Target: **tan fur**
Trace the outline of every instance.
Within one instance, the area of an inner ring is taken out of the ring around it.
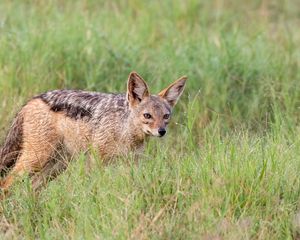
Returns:
[[[1,183],[1,188],[5,190],[9,188],[13,182],[15,177],[20,176],[25,172],[30,173],[38,172],[44,169],[47,174],[54,165],[50,163],[50,159],[59,154],[61,147],[71,155],[75,155],[80,152],[88,150],[91,147],[96,150],[103,159],[109,159],[115,156],[126,154],[130,151],[139,151],[143,148],[143,144],[148,135],[158,136],[158,130],[165,129],[170,120],[165,116],[175,104],[182,92],[186,78],[182,78],[177,81],[164,90],[158,95],[150,95],[145,81],[136,73],[131,73],[128,80],[128,89],[126,94],[129,105],[128,113],[126,112],[106,113],[110,116],[97,119],[96,125],[91,124],[83,117],[79,119],[70,117],[62,111],[52,111],[49,105],[39,98],[35,98],[28,102],[21,110],[18,115],[22,117],[22,133],[23,139],[21,149],[15,164],[13,168]],[[116,111],[116,102],[111,103],[106,99],[103,104],[115,104],[111,111]],[[150,119],[145,118],[146,113],[151,115]]]

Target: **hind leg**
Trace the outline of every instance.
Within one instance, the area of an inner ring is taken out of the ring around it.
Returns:
[[[55,151],[56,142],[48,143],[50,142],[46,143],[40,142],[39,145],[33,148],[24,148],[21,155],[17,161],[15,165],[11,171],[1,184],[2,185],[1,187],[4,191],[8,189],[11,185],[16,177],[22,176],[25,172],[30,174],[35,172],[39,172],[48,162]]]
[[[7,190],[13,182],[16,176],[20,176],[26,173],[32,173],[41,170],[46,163],[51,159],[51,157],[55,152],[60,140],[59,135],[56,130],[55,125],[55,119],[54,115],[50,112],[49,107],[39,99],[35,99],[28,103],[22,110],[24,115],[22,149],[19,158],[18,158],[14,167],[1,184],[2,190]]]

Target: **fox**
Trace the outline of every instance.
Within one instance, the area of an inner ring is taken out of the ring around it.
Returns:
[[[0,173],[3,178],[0,182],[0,189],[7,192],[17,177],[27,174],[39,173],[46,166],[54,167],[50,163],[59,151],[64,151],[73,156],[83,151],[87,151],[91,147],[96,150],[102,160],[109,159],[132,152],[139,152],[143,150],[145,142],[150,136],[161,137],[165,136],[167,126],[170,122],[172,111],[183,92],[187,80],[186,76],[181,77],[156,95],[150,94],[146,81],[136,72],[131,72],[127,79],[127,93],[108,93],[92,92],[81,90],[54,90],[43,93],[32,98],[26,103],[16,115],[0,150]]]

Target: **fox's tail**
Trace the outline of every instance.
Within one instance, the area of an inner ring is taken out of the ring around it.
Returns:
[[[20,153],[21,147],[22,147],[23,133],[23,115],[20,111],[17,115],[13,121],[13,122],[2,147],[0,147],[0,175],[5,175],[10,168],[14,165]]]

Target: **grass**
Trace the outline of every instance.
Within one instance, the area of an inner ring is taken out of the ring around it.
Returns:
[[[67,171],[51,182],[37,194],[33,193],[28,179],[15,185],[12,195],[1,203],[0,239],[223,239],[300,239],[300,177],[300,154],[299,121],[300,117],[299,30],[299,8],[297,0],[273,1],[195,1],[137,1],[56,0],[46,1],[3,0],[0,4],[0,138],[3,139],[13,116],[28,99],[38,93],[55,88],[76,88],[108,92],[124,92],[129,71],[136,70],[147,80],[154,94],[182,75],[189,76],[187,89],[175,109],[173,122],[165,139],[152,139],[147,146],[144,156],[137,164],[131,160],[122,158],[108,166],[98,165],[86,171],[84,155],[71,163]]]

